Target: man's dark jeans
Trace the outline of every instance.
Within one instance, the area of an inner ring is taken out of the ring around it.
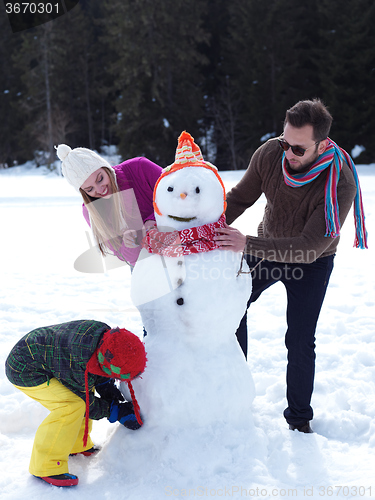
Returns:
[[[284,416],[289,424],[299,425],[313,418],[313,411],[310,405],[314,382],[315,364],[315,330],[333,266],[334,255],[323,257],[310,264],[289,264],[266,261],[261,262],[252,273],[253,287],[248,306],[257,300],[263,291],[278,281],[284,284],[287,294],[287,306],[286,317],[288,326],[285,338],[285,344],[288,350],[287,379],[287,396],[288,406],[284,412]],[[247,355],[247,320],[245,314],[236,333],[238,341],[246,357]],[[261,260],[250,255],[245,256],[251,270]]]

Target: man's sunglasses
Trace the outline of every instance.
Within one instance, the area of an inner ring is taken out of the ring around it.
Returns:
[[[283,151],[287,151],[290,147],[291,148],[294,155],[300,157],[304,156],[305,152],[309,149],[318,144],[320,141],[315,142],[313,145],[308,148],[305,149],[299,146],[291,146],[286,140],[279,136],[278,140],[279,144]]]

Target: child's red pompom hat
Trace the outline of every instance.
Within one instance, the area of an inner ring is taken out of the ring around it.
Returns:
[[[139,406],[135,396],[131,381],[138,376],[144,371],[147,359],[144,345],[138,337],[126,329],[115,328],[107,331],[103,334],[97,348],[86,365],[85,376],[86,404],[85,431],[83,441],[84,446],[87,446],[89,413],[89,402],[88,373],[94,374],[110,378],[115,378],[127,383],[129,388],[136,417],[139,424],[142,425]]]

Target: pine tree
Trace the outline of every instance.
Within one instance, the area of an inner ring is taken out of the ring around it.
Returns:
[[[222,67],[223,75],[221,86],[226,86],[229,77],[233,91],[239,101],[237,107],[239,111],[236,120],[238,151],[238,164],[244,167],[256,148],[267,138],[281,133],[286,109],[301,99],[315,97],[320,91],[314,52],[318,34],[316,30],[318,15],[316,9],[315,0],[304,4],[296,0],[270,0],[266,2],[235,0],[229,4],[230,24],[228,30],[228,39]]]
[[[26,137],[20,133],[24,127],[24,117],[20,108],[20,102],[24,90],[21,78],[21,73],[13,65],[13,55],[17,53],[20,49],[21,41],[18,35],[12,33],[8,20],[5,16],[0,16],[0,112],[1,116],[0,127],[0,165],[12,166],[14,162],[28,160],[31,152],[29,145],[28,137]]]
[[[106,2],[107,14],[104,21],[109,32],[105,40],[116,59],[111,68],[111,73],[118,89],[118,97],[116,103],[118,114],[118,121],[115,130],[120,142],[120,151],[124,157],[143,155],[163,165],[172,163],[178,135],[185,129],[199,140],[199,123],[203,115],[203,87],[200,70],[201,66],[206,62],[199,50],[199,45],[207,42],[207,36],[201,26],[205,3],[191,0],[166,0],[162,2],[155,2],[151,0],[112,0]]]
[[[95,22],[95,16],[100,16],[100,9],[95,9],[100,1],[94,0],[84,11],[80,5],[60,18],[22,34],[22,46],[14,58],[16,67],[22,74],[22,80],[26,90],[21,101],[22,110],[27,122],[23,131],[24,135],[32,138],[33,150],[42,152],[40,162],[52,163],[56,158],[54,146],[62,142],[67,142],[71,147],[82,146],[96,149],[110,139],[109,123],[105,124],[104,116],[106,112],[105,100],[110,93],[107,83],[109,78],[104,62],[106,56],[99,40],[101,29]],[[113,106],[109,104],[110,112],[113,113]]]
[[[25,87],[25,91],[20,104],[27,122],[23,131],[25,135],[31,137],[34,145],[33,151],[40,150],[43,154],[39,161],[50,164],[55,160],[54,150],[56,121],[56,110],[54,85],[57,56],[57,47],[55,43],[56,26],[58,25],[59,19],[22,33],[22,44],[19,51],[14,56],[15,65],[22,73],[22,80]]]
[[[375,36],[373,27],[375,20],[375,4],[370,0],[360,0],[349,4],[334,0],[320,0],[319,9],[322,22],[322,27],[320,35],[320,46],[322,55],[320,69],[324,91],[323,96],[334,118],[331,134],[333,140],[350,153],[355,145],[363,146],[365,150],[357,161],[373,162],[375,158],[374,136],[375,132],[375,120],[373,111],[375,107]]]
[[[67,141],[72,147],[83,146],[92,149],[99,149],[103,145],[111,143],[113,138],[111,128],[114,122],[115,107],[112,102],[115,98],[115,91],[109,68],[111,61],[111,55],[101,38],[106,25],[98,21],[103,18],[102,2],[98,0],[93,0],[89,2],[84,2],[62,19],[59,42],[60,50],[64,52],[64,57],[60,60],[56,82],[57,94],[58,101],[69,121],[69,128],[66,133]]]
[[[372,28],[375,20],[375,4],[370,0],[344,3],[339,0],[312,0],[304,3],[299,0],[233,0],[229,3],[222,0],[165,0],[159,3],[148,0],[82,0],[69,13],[47,24],[13,35],[7,19],[0,16],[0,108],[2,119],[0,126],[0,163],[29,160],[35,150],[44,152],[48,161],[54,161],[54,145],[60,142],[97,149],[106,144],[118,144],[123,158],[143,155],[163,165],[172,163],[178,135],[184,130],[190,132],[201,146],[205,157],[221,168],[245,168],[253,152],[266,138],[281,133],[286,109],[301,99],[321,97],[334,116],[331,137],[349,152],[356,144],[366,148],[359,161],[370,162],[375,160],[374,131],[375,32]]]

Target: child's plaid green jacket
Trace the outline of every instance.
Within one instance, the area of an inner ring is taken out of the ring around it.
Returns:
[[[69,322],[35,329],[20,339],[11,351],[6,361],[6,374],[11,383],[17,386],[26,387],[41,385],[54,377],[65,386],[85,401],[85,371],[87,363],[95,351],[103,333],[112,328],[104,323],[92,320],[78,320]],[[88,380],[90,395],[90,406],[89,410],[90,418],[96,420],[110,416],[110,403],[100,398],[95,397],[93,389],[97,385],[108,381],[108,378],[89,373]]]

